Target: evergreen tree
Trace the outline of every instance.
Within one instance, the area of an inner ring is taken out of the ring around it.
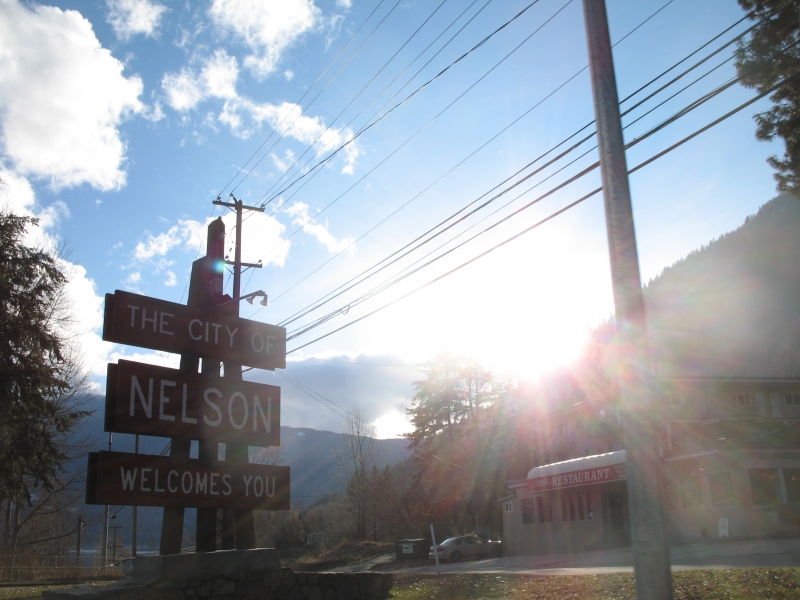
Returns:
[[[31,502],[31,490],[41,487],[49,491],[58,485],[60,471],[68,456],[63,441],[87,413],[80,410],[73,393],[82,380],[80,370],[72,358],[70,346],[58,326],[64,317],[63,293],[66,279],[59,269],[55,258],[46,252],[26,246],[22,240],[28,227],[38,224],[36,219],[0,212],[0,465],[0,501],[7,503]]]
[[[756,137],[761,140],[770,141],[777,137],[785,141],[785,152],[782,158],[775,156],[768,158],[769,164],[776,170],[775,177],[779,191],[798,194],[800,190],[800,76],[800,9],[797,2],[792,0],[739,0],[740,5],[750,13],[751,20],[760,21],[749,36],[741,41],[738,48],[736,66],[743,85],[763,92],[778,83],[784,81],[771,95],[774,106],[769,110],[756,115]]]

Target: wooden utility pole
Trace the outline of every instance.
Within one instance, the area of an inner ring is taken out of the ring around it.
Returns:
[[[242,217],[244,209],[259,212],[264,212],[264,207],[245,206],[242,201],[236,199],[231,193],[231,198],[234,202],[224,202],[219,199],[215,200],[213,204],[227,207],[235,211],[236,221],[234,261],[225,261],[233,267],[233,309],[238,317],[239,311],[239,305],[237,301],[241,298],[241,280],[242,268],[260,268],[261,264],[248,264],[242,263],[241,255],[242,249]],[[223,512],[223,547],[227,547],[233,541],[236,549],[250,549],[255,547],[255,534],[252,510],[238,509]],[[247,444],[227,443],[225,461],[244,463],[249,463],[248,448]],[[224,377],[231,380],[242,381],[241,365],[230,361],[224,361]],[[231,535],[231,526],[233,526],[233,535]]]
[[[76,556],[76,567],[80,568],[81,541],[81,532],[83,528],[83,521],[82,516],[79,516],[78,521],[77,533]]]
[[[585,16],[605,207],[614,299],[619,371],[619,385],[622,405],[627,467],[627,485],[636,593],[639,600],[672,600],[672,588],[669,551],[658,493],[663,466],[658,447],[660,437],[655,406],[655,387],[650,365],[645,308],[643,297],[618,99],[605,4],[605,0],[583,0]]]

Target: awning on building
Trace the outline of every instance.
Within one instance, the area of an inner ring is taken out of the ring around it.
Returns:
[[[529,471],[527,479],[527,487],[530,492],[535,492],[600,483],[618,480],[623,480],[627,478],[625,449],[611,452],[578,458],[533,468]]]

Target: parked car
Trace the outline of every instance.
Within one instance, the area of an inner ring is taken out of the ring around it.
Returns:
[[[502,542],[498,541],[487,541],[475,535],[466,535],[448,538],[436,546],[440,560],[445,559],[452,563],[459,562],[462,558],[495,557],[501,556],[503,551]],[[431,545],[428,558],[434,560],[434,549]]]

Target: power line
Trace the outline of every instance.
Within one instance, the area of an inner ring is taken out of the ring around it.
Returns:
[[[295,104],[299,105],[306,96],[320,80],[354,39],[361,30],[372,17],[385,0],[380,0],[376,6],[327,66],[307,90],[303,94]],[[234,176],[223,188],[217,196],[221,196],[229,185],[234,181],[247,165],[260,151],[263,147],[279,129],[289,115],[287,114],[273,131],[256,150]],[[366,41],[352,54],[348,60],[331,79],[302,112],[300,116],[308,109],[319,96],[336,78],[342,70],[359,51]],[[237,188],[249,175],[249,173],[237,184]],[[254,168],[265,158],[263,156],[253,168]],[[276,142],[282,139],[286,132],[284,132]],[[275,144],[265,153],[265,157],[271,149],[276,145]],[[397,5],[390,10],[390,14]],[[372,36],[373,31],[367,39]],[[381,25],[379,24],[375,29]]]
[[[332,261],[425,192],[512,126],[584,71],[588,67],[584,67],[517,118],[464,159],[449,170],[366,232],[351,244],[293,285],[276,296],[274,300],[281,297]],[[591,121],[583,127],[552,148],[535,159],[475,200],[413,240],[395,252],[346,282],[325,296],[290,317],[292,319],[302,312],[312,310],[311,306],[315,304],[319,307],[331,299],[324,299],[398,254],[465,210],[470,206],[515,177],[581,132],[590,126],[595,121]],[[743,21],[739,20],[719,34],[661,73],[621,101],[621,104],[627,101],[656,81],[658,80]],[[670,4],[670,0],[616,42],[615,46],[623,41]],[[704,59],[671,81],[670,85],[699,66],[708,59]],[[723,48],[747,33],[747,31],[726,44]],[[595,134],[592,134],[573,147],[573,149]],[[627,114],[636,107],[624,111],[623,115]],[[647,99],[652,98],[655,94],[648,95]],[[663,86],[657,92],[661,91],[667,86]]]
[[[418,369],[417,365],[397,364],[373,363],[369,363],[354,361],[342,361],[330,359],[326,359],[314,357],[306,357],[302,360],[312,360],[337,363],[351,365],[360,365],[373,366],[388,367],[411,368]]]
[[[456,267],[382,306],[367,313],[330,332],[307,343],[286,352],[289,354],[314,343],[367,318],[454,273],[484,257],[493,251],[515,240],[525,234],[540,226],[602,191],[602,187],[599,187],[527,228],[506,239]],[[771,93],[776,89],[797,75],[787,78],[732,110],[669,147],[629,170],[627,174],[631,174],[646,166],[718,124]]]
[[[371,273],[362,272],[362,274],[351,279],[350,282],[359,277],[363,277],[360,281],[331,296],[326,299],[316,302],[314,307],[304,309],[281,323],[285,325],[294,321],[314,310],[370,278],[403,258],[444,233],[459,223],[463,221],[484,208],[489,204],[506,194],[572,151],[589,139],[595,135],[593,133],[585,137],[563,152],[523,178],[486,201],[485,202],[435,234],[421,242],[415,247],[387,263]],[[378,265],[401,252],[417,241],[456,216],[470,206],[504,183],[508,181],[552,151],[551,149],[518,171],[513,175],[497,186],[474,201],[470,203],[459,211],[427,232],[386,259],[378,263],[366,271],[374,269]],[[726,84],[722,87],[694,102],[684,109],[660,125],[659,129],[676,119],[686,114],[690,110],[692,110],[704,102],[717,95],[735,83],[735,79]],[[633,124],[698,81],[699,81],[717,69],[720,65],[717,66],[674,94],[646,113],[624,127],[626,128]],[[562,167],[534,186],[530,188],[504,205],[501,209],[520,197],[546,181],[587,154],[592,148],[566,165]],[[520,210],[528,207],[561,188],[557,187]],[[337,315],[333,314],[321,318],[316,324],[312,324],[312,328]],[[645,136],[635,139],[633,143],[637,143],[646,137],[655,133],[657,129],[649,131]],[[573,137],[592,124],[591,122],[571,136],[567,140]],[[633,109],[629,109],[622,114],[627,114]],[[356,302],[365,297],[361,296]],[[565,182],[569,184],[572,180]],[[458,237],[466,232],[462,232]]]

